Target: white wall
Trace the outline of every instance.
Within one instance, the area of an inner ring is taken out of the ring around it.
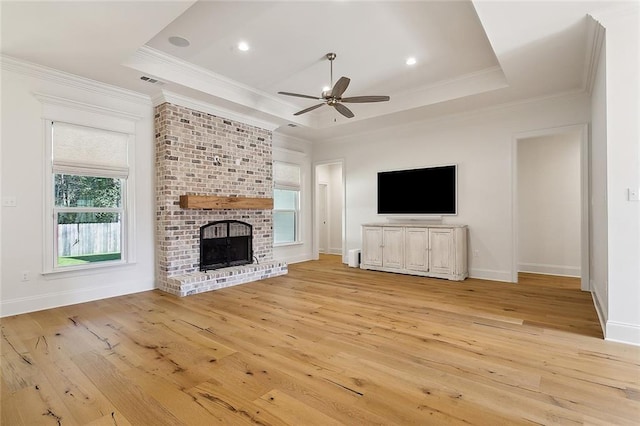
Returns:
[[[301,207],[300,215],[301,225],[300,233],[301,243],[274,247],[273,254],[274,260],[290,263],[302,262],[313,258],[313,212],[312,207],[313,203],[312,190],[311,147],[311,143],[302,139],[295,138],[281,133],[275,130],[272,137],[273,149],[273,160],[299,164],[302,172]]]
[[[155,287],[153,231],[154,227],[154,172],[153,114],[150,100],[146,97],[61,73],[23,64],[4,58],[2,64],[2,197],[17,197],[17,207],[2,207],[1,240],[1,316],[9,315],[152,289]],[[136,195],[135,215],[136,264],[98,269],[83,272],[42,275],[44,254],[44,184],[45,146],[43,104],[33,95],[38,93],[58,97],[77,102],[80,110],[96,112],[104,108],[112,113],[116,111],[141,116],[135,127],[135,189]],[[22,271],[29,271],[29,281],[21,281]]]
[[[518,133],[584,123],[589,120],[589,102],[587,95],[572,95],[490,109],[411,124],[319,143],[314,146],[314,162],[339,158],[345,158],[346,195],[346,250],[361,247],[361,223],[387,220],[376,214],[376,175],[377,171],[454,163],[458,165],[458,215],[444,218],[444,223],[468,224],[469,228],[470,272],[471,277],[508,281],[512,280],[513,249],[512,153],[513,135]],[[415,187],[407,190],[419,197],[420,187]]]
[[[580,276],[581,250],[580,232],[581,228],[581,170],[581,132],[575,131],[552,135],[520,139],[517,144],[518,218],[518,271],[540,273],[559,275]]]
[[[605,334],[607,339],[632,343],[640,346],[640,202],[628,200],[627,189],[640,189],[640,107],[640,39],[638,35],[640,6],[635,1],[615,11],[594,16],[606,29],[605,46],[606,60],[606,145],[607,157],[606,180],[607,195],[608,283],[608,308]],[[601,99],[597,106],[602,106]]]

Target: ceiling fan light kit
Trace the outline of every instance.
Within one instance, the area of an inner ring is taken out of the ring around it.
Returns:
[[[350,79],[343,76],[333,85],[333,61],[336,57],[336,53],[327,53],[326,57],[330,62],[330,75],[332,87],[331,90],[323,91],[320,97],[295,93],[289,92],[278,92],[278,94],[317,100],[322,100],[323,102],[294,113],[295,116],[303,114],[314,110],[324,105],[332,106],[341,114],[348,118],[354,118],[353,112],[342,103],[358,103],[381,102],[390,100],[390,96],[365,96],[347,97],[343,98],[342,95],[346,90],[350,83]]]

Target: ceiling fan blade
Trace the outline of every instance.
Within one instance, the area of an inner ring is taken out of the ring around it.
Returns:
[[[347,118],[353,118],[354,116],[353,112],[348,108],[340,103],[335,103],[333,105],[337,111]]]
[[[282,94],[283,95],[299,97],[303,98],[314,99],[318,100],[323,98],[307,95],[294,93],[288,92],[278,92],[278,94]]]
[[[339,97],[344,93],[348,86],[350,82],[350,79],[346,77],[341,77],[335,84],[331,92],[330,96],[333,97]]]
[[[357,96],[355,97],[351,97],[343,98],[342,97],[341,102],[359,103],[378,102],[389,101],[391,97],[387,96]]]
[[[319,103],[321,104],[318,104],[294,113],[295,116],[300,115],[313,110],[320,107],[324,105],[324,103]]]

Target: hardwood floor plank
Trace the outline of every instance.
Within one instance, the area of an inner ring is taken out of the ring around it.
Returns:
[[[637,425],[640,418],[640,348],[604,340],[590,294],[581,291],[578,279],[521,273],[519,285],[473,279],[458,282],[362,270],[342,265],[338,256],[321,256],[321,260],[289,265],[289,274],[181,299],[157,290],[15,316],[1,319],[0,372],[0,420],[3,425],[77,424],[102,425],[312,425],[529,425]]]
[[[341,425],[342,424],[328,415],[316,410],[285,393],[278,390],[274,390],[267,393],[253,403],[259,407],[280,419],[282,424],[297,425],[305,424],[310,426],[314,425],[323,426]]]
[[[186,424],[174,416],[151,396],[143,391],[139,385],[120,372],[101,355],[94,352],[88,352],[72,357],[72,359],[89,379],[95,384],[109,401],[114,404],[117,410],[122,413],[129,422],[140,425],[179,425]]]

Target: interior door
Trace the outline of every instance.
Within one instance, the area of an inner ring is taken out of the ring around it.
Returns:
[[[328,213],[328,187],[326,183],[321,183],[318,185],[319,197],[318,195],[319,207],[319,253],[328,253],[329,249],[329,236]]]

